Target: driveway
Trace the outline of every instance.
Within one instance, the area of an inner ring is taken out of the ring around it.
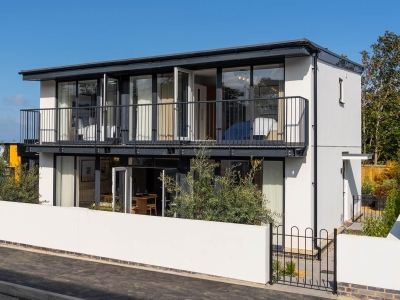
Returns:
[[[311,299],[325,299],[315,296],[304,295],[273,290],[261,287],[255,287],[170,274],[163,272],[152,271],[118,265],[109,264],[42,253],[22,250],[0,246],[0,281],[4,281],[34,288],[85,299]]]

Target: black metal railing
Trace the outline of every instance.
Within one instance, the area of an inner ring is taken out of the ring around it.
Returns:
[[[315,237],[313,228],[305,228],[303,235],[297,226],[292,226],[289,233],[285,233],[282,226],[274,227],[270,223],[270,275],[270,284],[276,283],[301,287],[331,291],[336,294],[337,292],[337,269],[336,265],[337,259],[336,241],[337,237],[337,228],[330,236],[327,230],[321,229]]]
[[[383,212],[386,205],[386,198],[380,198],[373,195],[353,195],[352,220],[354,222],[364,222],[365,218],[369,217],[376,218],[380,218]]]
[[[301,97],[281,97],[283,98],[182,102],[167,101],[154,104],[140,104],[113,106],[102,106],[21,110],[21,142],[25,144],[116,144],[132,144],[139,145],[148,143],[154,145],[180,145],[188,143],[196,144],[211,140],[214,145],[234,146],[239,145],[298,147],[308,146],[308,127],[309,121],[308,100]]]

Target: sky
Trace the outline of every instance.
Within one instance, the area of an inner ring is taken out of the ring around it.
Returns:
[[[347,55],[350,60],[360,63],[360,51],[368,49],[386,29],[400,35],[400,0],[352,0],[320,1],[294,0],[278,1],[260,0],[249,1],[223,0],[177,0],[163,1],[149,0],[141,1],[115,0],[23,1],[13,0],[2,3],[0,13],[0,140],[5,142],[20,141],[20,109],[39,108],[39,82],[22,81],[19,71],[32,69],[100,61],[139,57],[265,43],[302,38],[306,38],[336,53]]]

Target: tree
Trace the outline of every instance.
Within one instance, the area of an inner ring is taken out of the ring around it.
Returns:
[[[191,168],[184,180],[184,184],[182,185],[171,177],[165,176],[160,178],[166,186],[167,190],[175,196],[167,212],[168,216],[178,215],[183,218],[191,219],[246,224],[252,225],[257,224],[275,223],[274,218],[279,216],[266,207],[267,201],[262,192],[253,180],[256,171],[260,169],[261,161],[252,160],[252,167],[248,174],[241,174],[235,170],[235,166],[227,169],[224,176],[215,176],[215,170],[218,166],[218,164],[210,160],[205,147],[203,147],[196,153],[196,157],[191,160]]]
[[[39,172],[37,167],[35,167],[28,169],[26,165],[18,164],[11,173],[8,163],[8,152],[6,149],[0,157],[0,199],[4,201],[22,202],[29,203],[39,203]],[[8,148],[3,146],[4,149]]]
[[[391,159],[395,159],[398,149],[400,141],[400,37],[394,33],[386,31],[384,35],[379,37],[376,43],[371,46],[373,52],[371,56],[366,50],[361,52],[364,69],[362,76],[362,144],[364,153],[372,152],[374,155],[374,165],[378,164],[378,161]]]

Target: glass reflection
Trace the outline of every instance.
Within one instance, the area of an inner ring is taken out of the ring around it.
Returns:
[[[152,122],[152,75],[146,75],[142,76],[134,76],[130,77],[130,86],[129,129],[129,140],[133,140],[135,138],[138,140],[151,140]],[[133,106],[133,104],[138,104],[138,106]]]

